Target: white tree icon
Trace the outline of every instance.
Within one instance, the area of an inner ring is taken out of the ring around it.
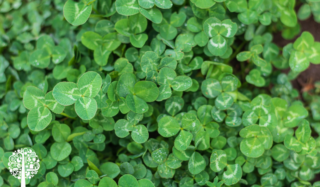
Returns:
[[[16,178],[21,179],[21,187],[25,187],[25,178],[27,178],[31,179],[38,171],[40,167],[40,165],[38,157],[34,151],[30,148],[23,148],[15,151],[9,158],[9,164],[8,164],[11,174]]]

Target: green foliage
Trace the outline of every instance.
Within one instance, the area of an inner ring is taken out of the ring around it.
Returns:
[[[28,1],[0,1],[0,176],[0,186],[20,186],[21,179],[14,178],[8,169],[9,159],[15,149],[27,147],[33,148],[40,160],[40,168],[33,178],[25,180],[28,186],[49,187],[53,186],[74,187],[155,187],[180,186],[184,187],[203,186],[215,187],[234,186],[284,186],[300,186],[313,187],[320,186],[315,180],[320,171],[320,82],[303,87],[303,100],[299,100],[300,92],[290,83],[311,64],[320,64],[320,43],[307,31],[300,33],[301,27],[298,21],[308,19],[312,14],[315,21],[320,22],[320,2],[316,0],[191,0],[69,0]],[[285,39],[298,38],[285,46],[277,46],[272,35],[279,31]]]

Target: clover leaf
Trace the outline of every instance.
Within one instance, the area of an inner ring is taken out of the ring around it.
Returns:
[[[293,49],[290,56],[289,63],[291,69],[296,72],[300,72],[303,71],[308,68],[310,62],[316,64],[320,63],[319,62],[320,46],[319,42],[315,42],[313,36],[308,32],[303,32],[299,38],[295,41],[293,45]]]
[[[220,21],[219,19],[215,18],[209,18],[203,23],[203,27],[205,32],[209,38],[211,38],[208,43],[208,48],[211,53],[216,56],[220,56],[224,55],[227,51],[230,39],[228,38],[231,38],[236,34],[237,30],[237,24],[228,19],[226,20]]]
[[[243,23],[248,25],[256,23],[257,23],[259,20],[262,25],[269,25],[271,22],[271,18],[272,18],[270,13],[267,9],[267,6],[263,6],[263,1],[259,1],[249,0],[249,2],[241,0],[231,1],[233,0],[227,0],[226,3],[228,9],[232,12],[238,12],[238,19]]]
[[[165,68],[160,69],[157,79],[157,83],[160,85],[159,90],[159,95],[157,99],[157,101],[161,101],[166,99],[170,97],[172,94],[172,89],[175,91],[184,91],[191,87],[192,85],[192,80],[190,77],[182,75],[181,76],[177,76],[175,71],[172,69],[167,67],[163,67]]]
[[[262,67],[267,65],[267,62],[263,59],[259,57],[259,53],[260,55],[263,51],[263,49],[262,45],[256,45],[251,47],[249,52],[242,52],[237,55],[237,60],[241,62],[249,60],[253,62],[253,63],[259,67]],[[265,54],[268,52],[264,53]]]
[[[109,33],[103,36],[103,37],[97,33],[92,31],[87,31],[81,36],[81,40],[82,44],[86,46],[88,48],[94,51],[94,57],[95,61],[98,65],[103,66],[107,65],[109,57],[112,51],[116,49],[120,46],[121,42],[118,40],[117,35],[115,32]]]
[[[141,32],[144,32],[147,26],[147,19],[143,16],[141,14],[137,14],[132,16],[131,16],[127,19],[122,19],[116,22],[115,26],[115,30],[119,33],[125,36],[130,38],[130,41],[132,45],[138,48],[140,48],[144,45],[148,38],[148,35]]]
[[[123,120],[125,119],[118,120],[115,124],[115,132],[118,137],[123,138],[129,135],[129,132],[131,132],[131,136],[134,141],[138,143],[143,143],[147,141],[149,137],[148,129],[143,125],[137,124],[139,121],[134,120],[130,120],[132,115],[139,116],[139,117],[141,121],[141,114],[134,114],[133,112],[129,112],[127,115],[128,120]]]
[[[213,99],[211,98],[216,98],[215,103],[216,107],[220,110],[224,110],[232,106],[234,99],[230,93],[236,90],[237,89],[238,81],[236,77],[229,75],[227,75],[223,77],[221,81],[215,80],[217,79],[210,78],[203,81],[201,88],[203,94],[208,98]]]
[[[90,15],[92,10],[92,6],[91,3],[93,2],[89,2],[85,0],[83,0],[79,2],[75,2],[72,0],[68,0],[65,4],[63,8],[63,12],[65,17],[68,22],[74,26],[76,26],[84,24],[88,19]]]
[[[265,84],[265,79],[261,76],[261,72],[257,69],[253,69],[253,71],[252,69],[246,77],[246,80],[247,82],[259,87],[261,87],[265,85],[266,83]]]
[[[80,77],[77,84],[69,82],[65,82],[59,83],[54,87],[52,94],[56,101],[60,104],[64,106],[75,104],[75,110],[78,116],[84,120],[88,120],[92,119],[95,115],[97,110],[97,103],[94,98],[98,93],[101,87],[102,83],[102,78],[98,73],[94,72],[87,72]]]
[[[29,58],[29,60],[32,66],[43,69],[49,66],[50,62],[57,64],[61,63],[66,57],[67,54],[66,47],[61,44],[63,43],[61,43],[57,46],[56,47],[53,40],[50,36],[46,35],[44,35],[39,38],[38,39],[36,45],[36,50],[32,52]]]
[[[303,121],[296,131],[295,134],[296,138],[293,137],[289,135],[286,135],[284,142],[284,144],[287,148],[296,152],[300,152],[300,154],[306,154],[312,151],[313,151],[315,143],[314,139],[311,136],[311,130],[308,121],[304,120]]]
[[[250,125],[240,131],[240,136],[244,138],[241,142],[240,147],[242,153],[246,156],[254,158],[260,157],[264,152],[266,150],[271,148],[273,142],[272,140],[272,136],[268,128],[259,126],[257,125]]]
[[[157,8],[166,9],[171,8],[172,4],[170,0],[155,0],[147,1],[135,0],[131,1],[127,0],[117,0],[115,4],[117,12],[122,15],[126,16],[130,16],[138,14],[139,12],[144,16],[151,21],[155,23],[160,23],[163,17],[161,11]],[[157,7],[152,7],[156,4]]]
[[[241,125],[242,123],[241,116],[243,112],[240,106],[235,103],[229,108],[225,110],[227,111],[225,112],[222,110],[220,110],[215,107],[211,110],[211,114],[213,119],[218,122],[222,122],[224,119],[226,124],[227,125],[231,127],[236,127]]]
[[[235,164],[231,165],[231,164],[227,166],[227,170],[223,173],[223,180],[226,185],[232,185],[238,183],[242,176],[242,171],[239,165],[237,164]]]
[[[28,86],[24,94],[23,102],[25,107],[30,110],[27,120],[29,128],[34,131],[41,131],[47,127],[50,123],[52,119],[52,115],[51,111],[58,114],[63,112],[62,111],[64,110],[64,106],[63,106],[56,101],[53,97],[53,93],[51,92],[50,92],[45,95],[41,89],[32,86]]]

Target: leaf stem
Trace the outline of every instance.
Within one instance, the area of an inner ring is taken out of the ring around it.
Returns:
[[[247,41],[243,41],[237,48],[235,52],[231,55],[231,57],[226,60],[225,61],[226,64],[229,64],[237,55],[247,43]]]

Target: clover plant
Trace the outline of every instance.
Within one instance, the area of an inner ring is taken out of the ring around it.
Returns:
[[[5,0],[0,3],[0,187],[20,186],[22,179],[14,177],[9,169],[10,157],[16,149],[28,147],[35,151],[39,159],[39,170],[33,177],[24,179],[27,186],[48,187],[58,186],[65,187],[196,187],[200,186],[217,187],[232,186],[273,187],[318,187],[320,168],[320,82],[305,83],[301,91],[291,83],[312,64],[320,64],[320,44],[309,31],[301,32],[300,20],[307,20],[312,14],[315,22],[320,22],[320,0],[52,0],[40,1]],[[274,35],[278,33],[285,39],[293,39],[284,46],[278,45]]]

